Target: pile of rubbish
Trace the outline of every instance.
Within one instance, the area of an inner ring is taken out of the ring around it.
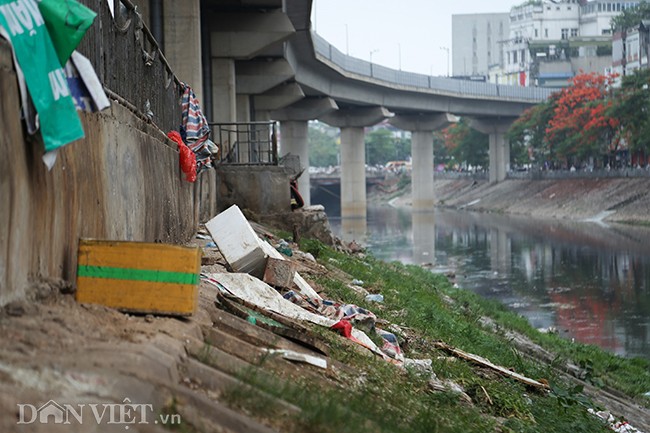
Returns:
[[[269,243],[259,238],[238,207],[234,205],[214,218],[205,225],[233,273],[211,273],[202,275],[202,280],[214,285],[225,294],[257,307],[264,311],[271,312],[294,321],[311,323],[332,329],[391,363],[400,366],[414,366],[419,368],[430,369],[431,360],[411,360],[404,357],[399,345],[399,339],[395,334],[377,327],[377,318],[374,313],[357,305],[340,303],[323,299],[304,279],[295,269],[293,263],[284,259],[283,255]],[[374,332],[382,338],[381,348],[367,335]],[[277,290],[284,289],[284,294]]]

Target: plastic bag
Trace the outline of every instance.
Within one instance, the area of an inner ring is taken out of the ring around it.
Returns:
[[[178,149],[180,153],[180,157],[179,157],[181,169],[186,175],[185,180],[192,183],[196,181],[196,171],[197,167],[194,153],[190,150],[184,142],[183,142],[179,133],[175,131],[172,131],[167,134],[169,138],[176,142],[178,145]]]
[[[44,20],[55,48],[56,53],[62,66],[66,64],[72,53],[76,48],[93,22],[97,14],[83,5],[73,0],[43,0],[38,3],[38,7]]]

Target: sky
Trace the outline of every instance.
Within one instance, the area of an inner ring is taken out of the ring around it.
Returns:
[[[447,74],[447,50],[440,47],[449,48],[449,67],[451,68],[451,49],[452,15],[459,14],[490,13],[500,13],[509,12],[512,6],[521,4],[524,0],[350,0],[313,0],[312,9],[312,28],[321,36],[345,54],[369,61],[372,53],[372,62],[395,69],[401,69],[405,71],[443,76]]]

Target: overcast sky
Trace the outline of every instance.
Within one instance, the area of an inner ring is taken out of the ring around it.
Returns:
[[[400,49],[401,49],[401,70],[425,74],[447,75],[447,52],[439,47],[449,48],[451,53],[451,29],[452,15],[459,14],[509,12],[512,6],[521,4],[524,0],[334,0],[313,0],[312,15],[312,24],[317,33],[345,54],[349,48],[349,55],[365,60],[370,60],[370,52],[376,50],[372,55],[372,62],[396,69],[400,67]],[[348,36],[346,44],[346,24]]]

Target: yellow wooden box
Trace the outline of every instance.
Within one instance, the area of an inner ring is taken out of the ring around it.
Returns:
[[[78,290],[76,296],[78,302],[98,304],[130,312],[187,316],[196,313],[198,302],[198,289],[202,252],[200,247],[186,247],[163,244],[119,241],[109,241],[81,239],[79,245],[77,283]]]

